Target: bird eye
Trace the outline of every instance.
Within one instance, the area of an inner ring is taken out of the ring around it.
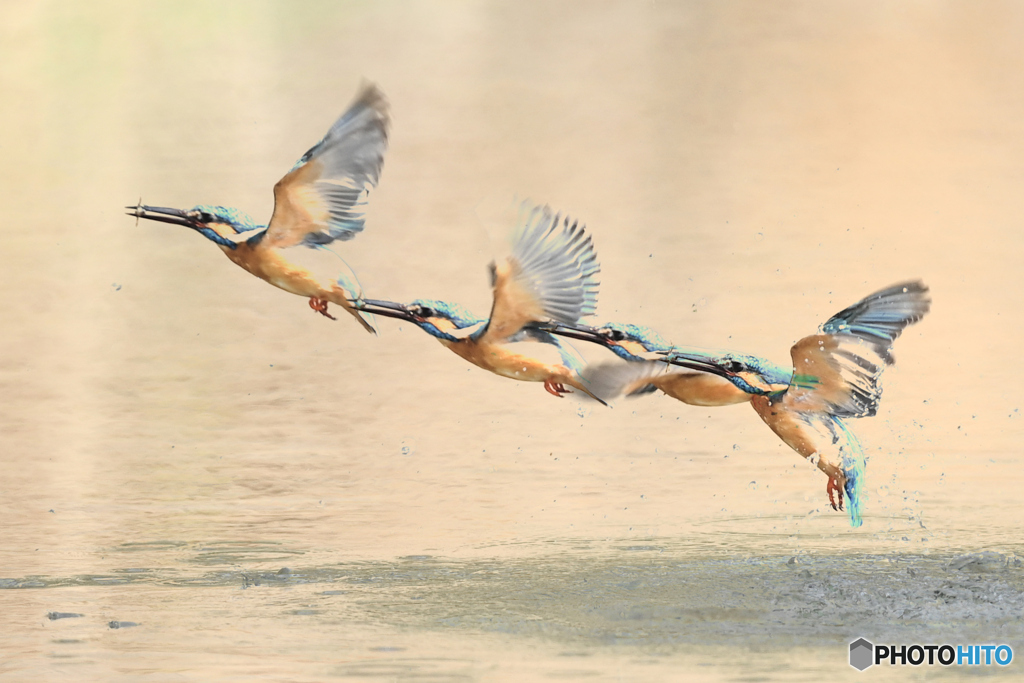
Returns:
[[[435,311],[429,307],[418,305],[410,307],[410,311],[415,315],[419,317],[423,318],[434,317]]]
[[[602,335],[613,341],[623,341],[626,337],[625,333],[620,330],[614,329],[609,329],[605,328],[607,329],[601,331]]]
[[[732,373],[737,373],[743,371],[745,368],[744,364],[735,360],[731,360],[723,364],[723,367],[728,371]]]

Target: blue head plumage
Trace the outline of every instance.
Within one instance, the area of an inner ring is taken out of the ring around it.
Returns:
[[[212,205],[197,205],[189,211],[198,221],[206,224],[213,223],[221,223],[229,226],[237,233],[243,233],[263,227],[255,222],[249,215],[235,208]]]
[[[714,353],[682,347],[676,347],[665,354],[665,360],[689,368],[720,375],[748,394],[767,395],[777,394],[788,389],[793,379],[793,371],[756,356],[731,353]]]
[[[453,336],[450,332],[454,330],[460,330],[483,323],[485,319],[478,317],[459,304],[429,299],[417,299],[405,307],[410,313],[416,316],[415,322],[422,329],[437,338],[449,341],[459,341],[462,337]],[[444,325],[441,321],[447,321],[451,325]]]
[[[143,205],[139,204],[133,207],[126,207],[134,210],[129,214],[137,217],[186,227],[196,231],[222,247],[233,250],[238,248],[240,244],[254,245],[266,234],[266,227],[257,224],[246,214],[234,208],[210,205],[198,205],[188,210]]]
[[[713,362],[728,373],[727,378],[738,388],[750,394],[769,395],[785,391],[791,383],[793,373],[792,369],[787,369],[760,357],[742,354],[727,353],[716,358],[712,357]]]
[[[234,208],[212,205],[197,205],[186,213],[195,230],[217,244],[235,250],[239,244],[235,241],[229,239],[213,228],[209,227],[210,224],[220,224],[225,225],[232,229],[235,234],[254,233],[246,242],[251,246],[258,242],[265,234],[264,226],[258,225],[249,215]]]
[[[600,335],[605,338],[608,348],[621,358],[632,361],[642,361],[648,359],[636,354],[647,352],[664,352],[672,349],[672,345],[659,334],[651,328],[625,323],[606,323],[595,328]]]

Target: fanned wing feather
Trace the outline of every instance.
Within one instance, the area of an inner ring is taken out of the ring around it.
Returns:
[[[800,340],[790,349],[794,365],[793,381],[784,398],[786,406],[800,412],[830,414],[839,417],[861,417],[874,415],[881,395],[881,388],[878,381],[886,362],[869,346],[852,336],[834,335],[814,335]]]
[[[876,414],[881,395],[880,376],[885,367],[894,361],[890,347],[906,326],[918,321],[928,312],[930,305],[927,288],[921,282],[906,282],[877,292],[830,318],[820,329],[821,334],[813,335],[800,340],[790,349],[795,368],[792,384],[785,397],[786,405],[800,412],[822,412],[838,417],[866,417]]]
[[[502,263],[492,267],[494,301],[486,334],[491,341],[509,338],[528,323],[555,321],[571,324],[595,312],[598,287],[597,274],[600,270],[592,243],[583,226],[576,221],[552,212],[548,207],[529,210],[514,233],[512,254]]]
[[[364,204],[367,193],[378,181],[387,144],[389,117],[386,99],[377,87],[371,84],[365,87],[352,105],[334,124],[322,140],[309,150],[275,186],[275,208],[265,239],[268,246],[283,248],[301,244],[311,247],[352,238],[365,227],[363,215],[358,209]]]
[[[911,281],[892,286],[872,294],[833,316],[819,328],[820,333],[832,335],[851,335],[868,345],[883,358],[886,364],[892,364],[891,345],[907,326],[920,320],[930,309],[930,300],[927,287],[921,281]]]

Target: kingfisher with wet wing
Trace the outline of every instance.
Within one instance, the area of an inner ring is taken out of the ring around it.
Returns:
[[[607,402],[623,396],[635,396],[660,390],[669,396],[685,403],[698,406],[723,406],[749,401],[749,395],[739,389],[731,382],[717,375],[706,372],[702,365],[698,370],[664,363],[665,355],[677,348],[651,328],[630,324],[612,322],[595,327],[554,323],[542,327],[553,334],[598,343],[610,349],[625,362],[610,362],[589,364],[583,371],[583,376],[591,392]]]
[[[599,267],[591,240],[582,225],[547,208],[524,208],[513,238],[512,254],[498,264],[491,263],[493,302],[489,318],[479,318],[455,303],[423,299],[407,304],[367,299],[352,302],[359,310],[413,322],[459,356],[479,367],[504,377],[523,381],[542,382],[549,393],[560,397],[569,392],[566,385],[593,396],[581,378],[582,361],[571,347],[537,325],[558,323],[574,325],[581,317],[594,314],[596,305]]]
[[[311,309],[334,320],[328,309],[329,302],[340,305],[351,314],[370,332],[375,331],[349,301],[362,295],[351,272],[339,257],[329,276],[323,276],[298,262],[301,255],[292,248],[301,247],[334,253],[326,246],[333,242],[350,240],[364,229],[364,217],[361,211],[369,191],[378,181],[387,144],[389,117],[386,99],[375,85],[366,85],[348,109],[333,125],[323,139],[303,155],[295,165],[274,187],[275,207],[268,226],[259,225],[244,213],[229,207],[200,205],[187,210],[141,205],[128,207],[132,216],[184,226],[194,230],[219,246],[229,259],[252,274],[283,290],[308,298]]]
[[[812,461],[829,476],[828,494],[834,508],[833,492],[838,493],[840,508],[844,491],[853,493],[860,474],[847,467],[841,468],[825,459],[810,428],[819,423],[832,437],[834,443],[845,436],[848,452],[856,456],[861,450],[854,436],[845,425],[844,419],[868,417],[876,414],[882,391],[880,380],[884,368],[893,363],[892,345],[907,326],[920,320],[931,309],[928,288],[920,281],[909,281],[880,290],[835,315],[820,327],[818,333],[799,340],[791,349],[792,369],[784,368],[754,356],[678,351],[670,352],[665,358],[686,367],[700,367],[729,381],[751,396],[751,404],[765,423],[791,448]],[[850,495],[852,501],[858,501],[860,496]]]
[[[931,307],[926,285],[913,280],[883,289],[836,314],[820,327],[819,333],[799,340],[791,349],[794,368],[786,368],[756,356],[701,351],[672,346],[649,328],[612,323],[600,327],[554,326],[552,333],[600,343],[632,363],[593,365],[584,374],[594,392],[606,399],[658,389],[690,405],[713,406],[750,402],[763,421],[791,448],[817,465],[829,478],[827,492],[833,508],[842,509],[844,489],[856,502],[857,469],[852,461],[840,465],[830,462],[823,454],[813,428],[820,424],[836,443],[841,436],[846,439],[847,451],[851,455],[861,450],[842,420],[875,415],[881,395],[880,377],[885,367],[893,363],[892,344],[907,326],[920,320]],[[673,367],[665,368],[657,359],[666,361]]]

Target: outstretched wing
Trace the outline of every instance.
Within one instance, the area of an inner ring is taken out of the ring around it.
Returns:
[[[387,103],[382,92],[374,85],[366,85],[356,100],[334,124],[322,140],[309,150],[275,186],[275,208],[264,240],[268,246],[283,248],[301,244],[312,247],[352,238],[364,228],[363,214],[359,211],[370,188],[377,184],[386,148],[389,122]]]
[[[877,292],[830,318],[820,329],[820,333],[800,340],[791,349],[794,368],[792,384],[785,397],[786,405],[800,412],[828,413],[837,417],[862,417],[874,415],[881,397],[880,376],[885,367],[894,362],[890,347],[906,326],[918,321],[928,312],[930,305],[927,287],[918,281],[899,284]]]
[[[892,286],[870,295],[859,302],[834,315],[818,329],[821,333],[831,335],[847,335],[855,337],[872,348],[888,364],[892,364],[891,345],[907,326],[920,320],[930,309],[930,299],[927,288],[921,281],[911,281]]]
[[[483,334],[487,340],[496,341],[507,339],[528,323],[556,321],[571,324],[596,311],[599,267],[591,240],[580,223],[543,207],[527,211],[513,235],[513,253],[500,264],[492,266],[493,305],[488,325]]]

